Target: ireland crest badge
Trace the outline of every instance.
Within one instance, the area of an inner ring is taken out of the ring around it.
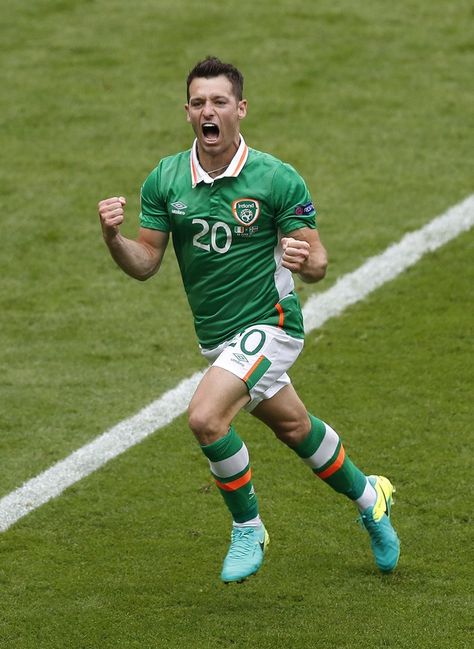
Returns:
[[[240,198],[233,201],[232,206],[232,211],[235,218],[240,224],[247,227],[253,224],[258,218],[260,211],[260,203],[256,199],[248,198]]]

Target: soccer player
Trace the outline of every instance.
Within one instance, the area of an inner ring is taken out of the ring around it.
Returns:
[[[376,475],[366,476],[348,457],[337,433],[326,423],[309,413],[294,389],[287,373],[302,350],[304,334],[301,308],[295,291],[292,273],[296,273],[306,282],[317,282],[325,276],[328,256],[317,232],[313,202],[303,179],[291,166],[266,153],[249,148],[240,132],[240,121],[246,117],[247,102],[243,97],[243,77],[238,69],[211,56],[195,65],[187,77],[186,115],[196,137],[191,149],[162,159],[142,185],[140,227],[136,240],[120,234],[126,201],[121,195],[99,201],[99,213],[104,239],[114,260],[128,275],[144,281],[158,271],[171,234],[202,354],[211,363],[191,400],[188,412],[190,427],[209,462],[210,470],[233,519],[230,547],[223,564],[221,578],[224,582],[241,582],[260,568],[269,537],[262,521],[252,480],[248,449],[231,422],[242,408],[262,421],[328,485],[354,502],[360,512],[360,519],[368,532],[377,567],[384,572],[393,571],[399,559],[399,540],[390,520],[393,486],[387,478]]]

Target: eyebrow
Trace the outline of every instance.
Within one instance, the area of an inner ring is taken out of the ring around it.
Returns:
[[[228,100],[230,97],[226,95],[211,95],[210,98],[215,101],[220,100]],[[195,96],[191,96],[189,100],[190,102],[203,100],[204,96],[202,95],[197,95]]]

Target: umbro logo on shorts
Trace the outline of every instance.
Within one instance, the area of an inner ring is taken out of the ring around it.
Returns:
[[[248,360],[246,356],[242,354],[238,353],[233,353],[232,356],[233,356],[232,360],[235,362],[239,363],[241,365],[248,362]]]

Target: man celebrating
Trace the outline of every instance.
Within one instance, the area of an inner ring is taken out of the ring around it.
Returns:
[[[393,485],[383,476],[367,476],[350,461],[338,435],[329,425],[308,413],[293,387],[287,372],[302,350],[304,334],[302,314],[291,273],[297,273],[305,282],[316,282],[324,277],[328,258],[317,231],[313,203],[302,177],[289,165],[247,146],[240,132],[240,122],[246,116],[247,102],[243,97],[243,76],[237,68],[211,56],[195,65],[188,75],[186,113],[196,137],[191,149],[163,159],[147,178],[141,190],[140,230],[136,239],[123,238],[119,228],[124,219],[125,197],[113,197],[99,202],[99,212],[104,239],[116,263],[129,275],[143,281],[158,271],[171,233],[202,353],[210,364],[189,405],[189,425],[209,462],[210,469],[233,519],[230,548],[224,561],[221,577],[224,582],[241,582],[260,568],[269,537],[260,516],[251,473],[248,449],[231,423],[242,407],[267,425],[275,435],[307,463],[315,475],[355,502],[369,537],[377,566],[385,573],[394,570],[399,558],[399,540],[390,520]]]

